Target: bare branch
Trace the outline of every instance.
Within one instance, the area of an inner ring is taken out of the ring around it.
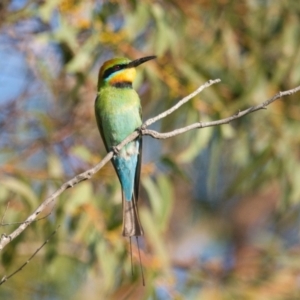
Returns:
[[[202,85],[196,90],[192,93],[185,97],[181,100],[175,105],[166,111],[153,118],[149,119],[143,124],[142,129],[144,129],[155,122],[167,116],[176,110],[181,106],[187,102],[195,96],[201,92],[206,88],[216,83],[218,83],[222,80],[218,79],[214,79],[216,80],[210,80],[206,82],[206,83]]]
[[[152,138],[161,139],[166,139],[184,133],[193,129],[196,129],[220,125],[227,124],[234,120],[242,117],[246,115],[259,110],[266,109],[267,106],[283,96],[291,95],[299,91],[300,91],[300,86],[295,88],[287,91],[277,93],[276,95],[262,103],[256,106],[249,107],[249,108],[242,111],[239,111],[233,115],[224,119],[208,122],[198,122],[176,130],[169,132],[164,133],[160,133],[156,131],[148,129],[141,129],[141,135],[147,135],[154,137]]]
[[[3,276],[3,277],[0,282],[0,286],[1,285],[17,273],[21,271],[33,258],[49,241],[55,234],[60,226],[58,226],[56,230],[53,232],[51,234],[43,244],[36,250],[26,262],[22,264],[19,268],[9,275],[7,276]]]
[[[179,101],[175,106],[153,118],[146,121],[139,130],[135,131],[113,149],[117,152],[128,143],[134,140],[140,135],[149,135],[157,139],[166,139],[183,133],[193,129],[220,125],[229,123],[233,120],[240,118],[245,115],[265,108],[276,100],[284,96],[291,95],[299,91],[300,90],[300,86],[290,90],[282,92],[280,92],[271,98],[259,105],[251,107],[245,110],[237,112],[237,113],[225,119],[209,122],[200,122],[166,133],[160,133],[154,130],[146,129],[146,127],[163,118],[170,114],[206,88],[220,81],[219,78],[215,80],[211,80],[199,87],[196,91]],[[103,160],[94,167],[76,176],[64,184],[56,191],[42,202],[40,206],[14,231],[10,235],[2,234],[0,238],[0,250],[2,250],[8,243],[14,239],[26,229],[29,224],[33,222],[42,211],[61,194],[67,189],[72,187],[85,180],[89,179],[97,172],[108,162],[109,162],[115,153],[111,150],[103,159]]]
[[[39,207],[13,232],[10,235],[2,234],[0,240],[0,250],[2,250],[7,244],[18,236],[22,232],[26,229],[28,225],[34,221],[41,212],[65,190],[74,186],[82,181],[89,179],[95,173],[103,167],[113,156],[113,152],[111,150],[105,157],[101,162],[94,167],[76,176],[67,182],[62,185],[59,189],[43,201]],[[137,135],[138,137],[138,132]]]

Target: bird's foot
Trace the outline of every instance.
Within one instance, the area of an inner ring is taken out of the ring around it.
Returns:
[[[114,155],[118,155],[120,151],[121,150],[117,147],[119,146],[112,146],[112,149],[114,153]]]
[[[143,135],[143,131],[147,128],[145,127],[147,126],[143,125],[137,129],[138,132],[140,137],[144,136]]]

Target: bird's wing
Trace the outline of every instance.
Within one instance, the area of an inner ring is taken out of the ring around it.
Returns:
[[[98,111],[95,111],[96,119],[99,130],[104,144],[107,152],[109,152],[108,146],[105,139],[102,123],[103,123],[100,116],[97,112]],[[97,102],[98,96],[97,96],[95,100],[95,104]]]
[[[139,143],[139,152],[137,162],[136,172],[135,174],[134,191],[136,201],[138,201],[139,188],[141,172],[142,156],[142,137],[141,135],[138,139]],[[140,107],[140,114],[142,120],[142,112]]]
[[[96,111],[96,117],[97,123],[102,139],[107,152],[110,152],[112,149],[108,147],[107,141],[106,141],[104,133],[103,124],[103,120],[102,122],[101,117]],[[121,179],[119,175],[119,173],[117,169],[116,163],[115,163],[114,159],[115,158],[111,159],[111,162],[120,181],[121,181]],[[96,102],[98,97],[97,96],[95,101]]]

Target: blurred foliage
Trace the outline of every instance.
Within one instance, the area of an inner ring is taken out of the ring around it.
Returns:
[[[6,282],[0,289],[0,299],[256,299],[298,299],[300,269],[299,216],[300,184],[300,116],[299,93],[274,103],[265,110],[247,116],[227,125],[195,131],[164,141],[145,138],[144,145],[140,212],[146,235],[140,242],[147,287],[142,288],[137,247],[133,240],[134,277],[131,273],[128,241],[121,236],[121,218],[120,187],[111,165],[107,165],[93,178],[63,193],[40,217],[47,216],[32,225],[2,251],[1,276],[10,274],[33,253],[60,224],[58,232],[26,268]],[[5,0],[0,2],[0,184],[0,216],[3,233],[10,233],[21,222],[50,194],[68,179],[99,162],[105,153],[96,125],[93,113],[98,69],[105,60],[115,56],[123,56],[135,59],[146,55],[157,54],[157,60],[139,68],[135,85],[142,99],[144,119],[162,112],[210,78],[220,78],[223,82],[208,89],[173,114],[154,126],[156,130],[167,131],[199,121],[208,121],[226,117],[246,107],[260,103],[279,91],[295,87],[300,82],[300,7],[297,1],[248,0],[146,1],[52,0],[43,1],[21,0]]]

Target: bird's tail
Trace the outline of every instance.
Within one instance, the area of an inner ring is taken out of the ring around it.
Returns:
[[[122,193],[123,216],[123,228],[122,232],[123,236],[129,237],[134,236],[140,236],[144,234],[143,231],[139,217],[137,204],[137,200],[135,198],[134,193],[131,201],[126,200],[125,197],[124,193]]]

